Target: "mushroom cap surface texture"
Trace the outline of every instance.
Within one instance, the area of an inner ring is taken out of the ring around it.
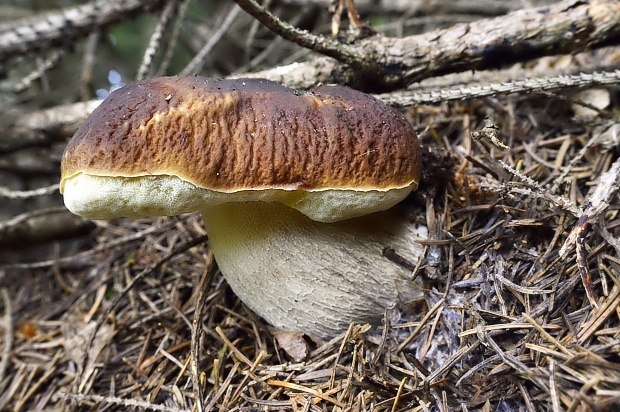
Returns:
[[[345,87],[319,86],[308,92],[296,91],[267,80],[255,79],[216,80],[197,77],[163,77],[136,82],[113,92],[75,133],[63,155],[61,186],[67,207],[77,214],[96,219],[104,219],[118,216],[173,215],[203,209],[203,205],[242,201],[277,201],[299,210],[314,220],[329,222],[351,218],[391,207],[417,187],[421,165],[419,144],[411,127],[402,115],[372,96]]]

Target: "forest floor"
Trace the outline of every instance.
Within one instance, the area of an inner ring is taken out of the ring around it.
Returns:
[[[57,410],[130,410],[199,411],[195,400],[203,398],[204,410],[235,411],[581,411],[618,410],[620,403],[620,204],[616,193],[620,187],[619,140],[620,97],[616,88],[597,88],[571,92],[518,94],[401,108],[418,132],[425,163],[421,187],[406,200],[413,219],[430,229],[425,256],[411,273],[425,285],[425,299],[388,311],[381,325],[352,325],[347,332],[325,343],[304,334],[275,331],[239,302],[217,270],[198,214],[148,219],[119,219],[85,224],[67,239],[51,238],[38,245],[5,246],[0,253],[0,299],[3,309],[0,342],[0,410],[18,411]],[[617,66],[619,49],[603,49],[596,52],[540,59],[530,65],[578,70],[593,59]],[[58,207],[22,216],[24,223],[38,217],[50,222],[64,210]]]

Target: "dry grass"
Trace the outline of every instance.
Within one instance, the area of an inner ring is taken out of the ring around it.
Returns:
[[[618,199],[611,197],[588,221],[593,227],[568,239],[594,190],[604,184],[615,190],[618,176],[603,176],[617,157],[618,124],[608,118],[618,109],[617,105],[590,120],[575,119],[569,102],[553,96],[497,98],[413,109],[407,111],[420,133],[426,154],[425,183],[409,201],[411,209],[432,231],[425,258],[414,271],[427,285],[426,302],[388,312],[382,326],[351,325],[346,334],[322,343],[300,335],[274,337],[269,328],[238,301],[217,272],[197,215],[166,219],[118,220],[100,225],[89,237],[54,243],[57,257],[42,263],[4,266],[2,284],[2,358],[0,364],[0,411],[73,410],[365,411],[540,410],[613,410],[620,405],[620,268]],[[471,131],[482,129],[489,114],[507,151],[483,138],[474,141]],[[589,301],[582,280],[590,276],[592,296]],[[562,258],[559,251],[567,239],[571,242]],[[203,398],[204,408],[197,408],[196,398]],[[287,355],[297,349],[298,361]]]

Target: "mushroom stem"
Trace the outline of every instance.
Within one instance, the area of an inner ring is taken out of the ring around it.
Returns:
[[[237,296],[260,316],[279,329],[304,332],[320,338],[330,338],[345,330],[351,322],[362,323],[376,323],[380,321],[386,309],[399,302],[406,302],[421,295],[420,285],[410,280],[411,271],[382,256],[385,248],[392,248],[402,257],[415,264],[422,255],[423,247],[414,241],[426,238],[426,227],[417,226],[401,216],[398,208],[336,223],[324,223],[313,221],[298,211],[276,202],[248,202],[209,207],[203,211],[203,219],[216,260],[224,276]]]

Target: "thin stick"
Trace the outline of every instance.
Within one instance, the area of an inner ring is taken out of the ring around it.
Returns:
[[[555,91],[570,88],[585,88],[597,86],[616,85],[620,82],[620,70],[589,73],[582,73],[574,75],[561,75],[550,77],[543,77],[497,83],[475,84],[468,86],[458,86],[419,91],[402,91],[376,95],[380,99],[388,104],[399,107],[467,99],[472,99],[491,96],[520,93],[542,93],[550,91]]]
[[[150,67],[151,67],[153,59],[159,47],[164,31],[168,26],[177,6],[178,0],[173,0],[168,2],[161,14],[160,18],[155,29],[152,34],[136,76],[136,80],[141,80],[145,78]]]
[[[307,393],[314,395],[316,397],[331,403],[344,409],[345,404],[318,391],[312,388],[305,387],[301,385],[296,384],[284,381],[270,380],[266,382],[269,385],[282,387]]]
[[[2,288],[0,292],[3,302],[5,310],[4,317],[4,322],[5,336],[4,347],[2,351],[2,357],[0,361],[0,382],[3,382],[7,368],[12,348],[14,331],[13,322],[12,304],[11,303],[10,297],[6,288]]]
[[[10,199],[27,199],[33,197],[46,196],[55,192],[59,190],[59,184],[54,184],[49,186],[48,186],[37,189],[32,190],[24,191],[11,190],[4,187],[0,187],[0,198],[2,197]]]
[[[180,32],[186,17],[188,7],[191,0],[181,0],[181,4],[178,6],[176,16],[176,21],[169,37],[166,51],[159,68],[158,69],[155,76],[159,77],[165,74],[167,71],[175,51],[176,51]]]
[[[426,325],[429,320],[438,309],[441,308],[445,301],[445,298],[442,298],[427,312],[423,318],[420,323],[416,328],[398,347],[395,352],[398,353],[402,352],[407,345],[415,338]]]
[[[395,412],[397,410],[397,406],[400,400],[404,386],[407,380],[407,377],[404,377],[400,383],[399,387],[398,388],[397,393],[395,397],[394,402],[391,409],[391,412]]]
[[[84,401],[96,403],[105,403],[122,406],[126,408],[131,407],[135,407],[146,410],[173,412],[190,412],[189,410],[172,407],[165,405],[159,405],[146,402],[138,401],[134,399],[125,399],[113,396],[83,395],[59,392],[58,396],[63,399],[71,400]]]
[[[250,367],[252,367],[253,363],[228,339],[219,325],[214,329],[218,335],[235,355],[239,360],[246,364]]]
[[[106,251],[123,244],[138,240],[151,234],[161,232],[175,225],[176,221],[171,220],[159,226],[151,226],[146,229],[116,239],[109,242],[100,244],[92,249],[82,252],[77,253],[73,255],[36,262],[28,263],[0,264],[0,270],[27,270],[45,268],[70,262],[77,260],[82,260],[84,257]],[[16,219],[23,215],[19,215]],[[206,240],[206,236],[203,238]]]
[[[543,326],[539,325],[534,318],[532,318],[528,313],[523,312],[522,315],[526,321],[536,328],[537,331],[549,341],[552,343],[565,354],[571,357],[573,354],[561,344],[558,340],[553,337],[545,330]]]
[[[204,395],[202,391],[202,386],[200,382],[199,360],[199,348],[202,329],[201,325],[203,318],[202,314],[207,295],[207,285],[216,271],[212,253],[210,252],[207,258],[205,272],[196,286],[198,290],[195,302],[194,314],[192,322],[191,335],[190,362],[190,366],[193,389],[196,399],[196,403],[198,412],[203,412],[204,402]]]
[[[232,380],[235,376],[240,365],[240,363],[235,363],[232,367],[230,371],[222,385],[214,396],[209,403],[205,406],[204,411],[212,411],[214,406],[224,393],[229,387]]]
[[[212,33],[208,41],[187,66],[181,71],[180,76],[188,76],[199,72],[204,64],[207,57],[213,48],[227,31],[238,16],[240,11],[239,7],[233,6],[231,10],[228,13],[225,19],[220,25],[215,32]]]
[[[234,0],[243,10],[254,17],[273,32],[286,39],[301,46],[333,58],[344,63],[357,67],[368,66],[368,62],[369,58],[362,53],[356,48],[339,42],[335,39],[322,36],[318,36],[301,29],[296,28],[281,20],[261,6],[254,0]]]

